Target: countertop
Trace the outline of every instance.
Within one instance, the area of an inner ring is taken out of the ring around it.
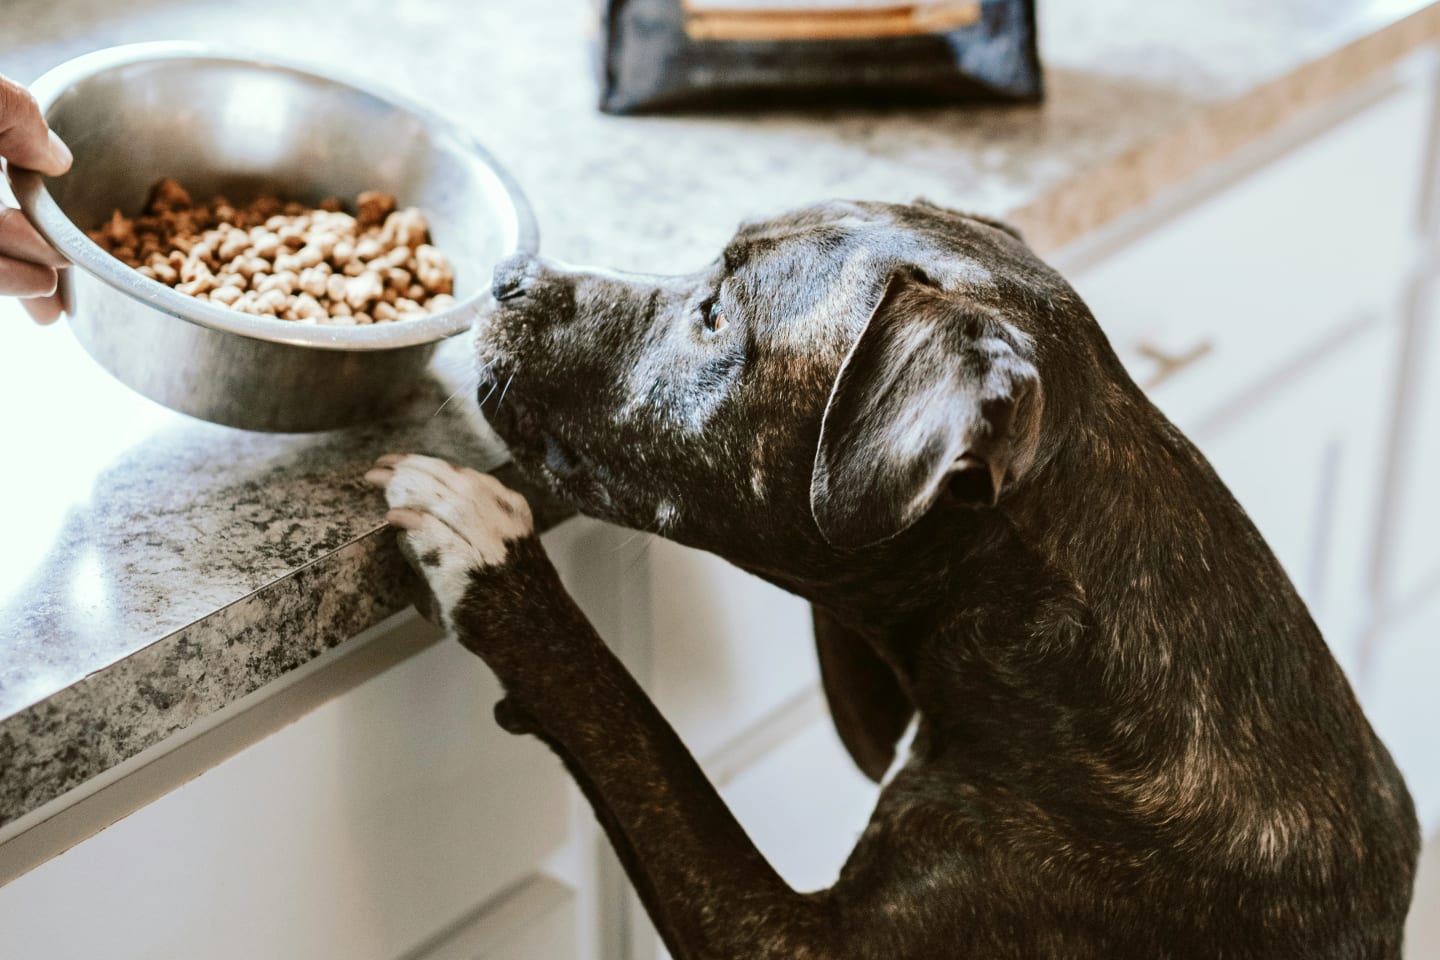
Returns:
[[[1042,253],[1079,239],[1440,35],[1440,5],[1424,0],[1284,0],[1258,5],[1238,0],[1041,0],[1039,17],[1049,96],[1044,105],[617,118],[596,113],[590,41],[594,21],[587,0],[534,0],[522,6],[445,0],[331,2],[327,0],[8,0],[0,14],[0,72],[25,82],[71,56],[116,43],[158,39],[219,40],[352,73],[427,102],[475,130],[528,191],[541,226],[542,250],[567,260],[660,272],[689,270],[713,256],[739,220],[831,196],[907,201],[917,196],[1013,220]],[[447,345],[415,402],[391,422],[320,435],[263,435],[200,423],[131,394],[90,361],[66,330],[28,325],[13,303],[0,302],[0,439],[10,459],[0,479],[7,520],[0,560],[0,828],[294,669],[404,606],[410,580],[383,525],[381,500],[359,478],[373,457],[392,450],[430,452],[486,469],[502,465],[506,455],[474,411],[463,339]]]

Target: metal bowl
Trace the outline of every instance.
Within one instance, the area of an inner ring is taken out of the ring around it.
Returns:
[[[513,181],[470,134],[424,109],[339,79],[258,58],[187,43],[147,43],[107,49],[69,61],[46,74],[31,87],[49,123],[72,149],[76,162],[63,178],[10,169],[10,181],[21,206],[45,237],[75,265],[64,271],[61,288],[72,330],[89,353],[122,382],[166,406],[207,420],[254,430],[312,432],[379,418],[408,399],[440,340],[466,330],[488,295],[492,265],[513,252],[535,252],[538,235],[529,207]],[[425,318],[359,327],[310,325],[247,315],[192,298],[137,273],[86,237],[117,208],[132,216],[142,208],[155,181],[174,176],[198,198],[220,193],[237,202],[268,192],[312,204],[332,195],[353,199],[361,190],[382,189],[425,211],[434,241],[454,264],[457,305]]]

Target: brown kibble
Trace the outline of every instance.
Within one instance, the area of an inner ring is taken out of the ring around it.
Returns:
[[[316,299],[327,296],[328,285],[327,283],[329,275],[318,266],[303,270],[299,275],[298,286],[300,290]]]
[[[234,260],[250,248],[250,239],[247,232],[236,229],[232,229],[226,233],[217,253],[219,260],[227,262]]]
[[[278,253],[280,246],[280,239],[278,235],[267,230],[262,231],[258,230],[251,233],[254,252],[255,256],[271,259]]]
[[[418,208],[398,209],[394,195],[369,190],[357,199],[358,217],[346,213],[340,198],[329,198],[316,208],[266,195],[237,207],[221,195],[196,203],[182,185],[171,179],[155,185],[145,209],[132,220],[116,209],[99,228],[86,233],[96,243],[149,278],[189,295],[248,314],[277,317],[293,323],[325,323],[348,326],[391,322],[453,305],[450,262],[428,242],[428,226]]]
[[[393,195],[379,191],[364,191],[357,197],[357,220],[361,227],[378,226],[383,223],[396,207],[396,199]]]
[[[296,319],[319,319],[327,316],[327,311],[316,298],[302,292],[293,302],[291,309]]]
[[[344,299],[353,309],[360,310],[381,296],[383,288],[379,275],[372,271],[366,271],[361,274],[348,280],[346,286]]]
[[[165,178],[158,182],[153,189],[146,209],[153,213],[160,214],[188,209],[193,205],[190,195],[178,181],[172,178]]]
[[[226,284],[215,289],[210,295],[212,301],[228,306],[233,306],[241,297],[245,295],[241,289],[235,286]]]

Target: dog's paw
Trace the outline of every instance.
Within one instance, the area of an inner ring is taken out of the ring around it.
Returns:
[[[434,612],[444,627],[453,628],[452,615],[465,593],[471,572],[505,565],[514,542],[533,534],[533,520],[526,499],[491,476],[428,456],[391,454],[380,458],[365,476],[366,481],[384,490],[390,508],[385,519],[400,530],[401,547],[412,565],[426,579],[437,607]]]

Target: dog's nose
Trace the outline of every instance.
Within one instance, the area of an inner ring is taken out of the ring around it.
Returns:
[[[536,260],[531,254],[520,253],[511,256],[499,262],[494,269],[492,279],[492,294],[498,302],[524,295],[527,288],[527,281],[534,275]]]

